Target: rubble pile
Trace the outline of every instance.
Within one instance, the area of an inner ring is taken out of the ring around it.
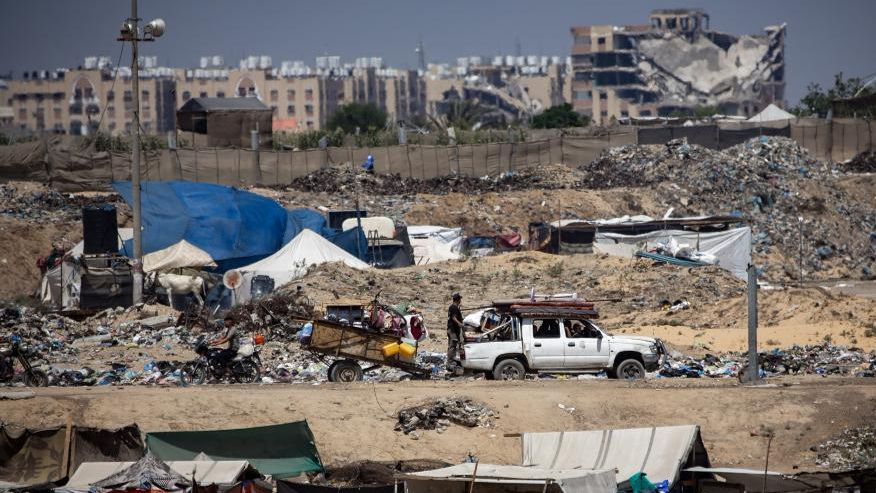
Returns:
[[[585,175],[585,186],[600,189],[618,187],[655,187],[680,214],[727,214],[743,216],[752,221],[755,253],[769,256],[775,250],[785,259],[796,259],[799,253],[799,218],[803,217],[805,267],[808,272],[826,270],[833,265],[859,266],[861,261],[873,263],[873,247],[868,236],[876,227],[876,207],[853,200],[832,184],[835,179],[836,170],[810,156],[807,150],[788,138],[762,136],[724,150],[718,151],[687,143],[686,139],[671,140],[664,145],[626,145],[605,150],[598,159],[579,168]],[[795,278],[796,271],[787,262],[774,277]]]
[[[58,222],[77,221],[81,219],[81,208],[90,205],[120,202],[121,200],[118,195],[114,194],[97,197],[74,195],[65,195],[51,188],[42,186],[35,190],[20,189],[14,185],[0,184],[0,215],[23,221]]]
[[[493,425],[493,420],[498,418],[498,414],[484,404],[467,398],[438,398],[426,403],[401,410],[398,414],[398,422],[394,430],[409,434],[416,430],[436,430],[441,434],[453,423],[471,428],[476,427],[489,427]]]
[[[466,193],[504,192],[517,190],[578,188],[582,185],[580,173],[563,165],[542,166],[518,171],[507,171],[495,176],[474,177],[455,175],[426,179],[406,177],[399,174],[375,174],[365,173],[349,165],[341,165],[321,169],[302,177],[294,178],[287,187],[305,192],[321,192],[333,194],[354,194],[358,185],[360,190],[372,195],[444,194],[455,192]]]
[[[839,164],[839,167],[844,171],[848,173],[876,173],[876,151],[866,151],[859,154],[849,161]]]
[[[768,377],[786,375],[835,375],[865,377],[876,377],[876,353],[872,352],[868,353],[854,348],[825,344],[796,346],[759,353],[758,357],[761,377]],[[670,355],[658,373],[661,377],[712,378],[724,378],[737,376],[747,363],[747,353],[741,352],[718,356],[707,354],[702,358],[687,357],[679,355]]]
[[[867,469],[876,467],[876,426],[862,426],[860,427],[847,429],[836,437],[821,444],[814,448],[817,453],[816,462],[819,466],[833,470],[843,471]]]

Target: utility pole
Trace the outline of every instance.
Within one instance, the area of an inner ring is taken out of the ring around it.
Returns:
[[[803,273],[803,232],[804,218],[801,216],[798,217],[799,229],[799,287],[803,287],[804,278]]]
[[[138,41],[152,41],[163,34],[165,29],[165,22],[160,19],[155,19],[144,26],[143,38],[140,36],[137,0],[131,0],[131,13],[129,18],[123,23],[118,41],[130,41],[132,45],[132,100],[133,104],[132,137],[132,166],[131,173],[133,224],[133,242],[134,256],[132,260],[133,288],[133,300],[135,304],[142,302],[143,275],[142,264],[142,235],[140,169],[140,144],[139,99],[140,95],[139,84]]]
[[[749,263],[747,271],[748,307],[748,373],[745,377],[749,383],[754,383],[758,381],[759,377],[757,342],[758,316],[757,309],[757,278],[756,269],[753,263]]]

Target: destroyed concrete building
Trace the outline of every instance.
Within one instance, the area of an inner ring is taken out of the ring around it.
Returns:
[[[763,35],[736,35],[710,30],[708,14],[700,9],[668,9],[652,11],[649,24],[621,26],[595,25],[572,28],[572,96],[574,109],[592,117],[595,123],[605,124],[614,119],[666,116],[691,113],[698,107],[716,107],[719,113],[750,117],[771,103],[782,103],[784,96],[785,82],[784,51],[785,25],[767,26]]]

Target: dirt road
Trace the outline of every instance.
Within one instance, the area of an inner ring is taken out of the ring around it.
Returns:
[[[115,387],[38,389],[31,400],[0,400],[0,415],[5,422],[33,427],[62,424],[69,412],[77,424],[110,427],[136,422],[145,431],[233,428],[308,419],[326,463],[360,459],[397,459],[426,458],[457,462],[469,451],[486,461],[511,464],[520,462],[520,440],[502,435],[527,431],[577,430],[699,423],[714,465],[762,468],[766,443],[749,435],[764,425],[776,430],[769,467],[781,471],[815,469],[814,454],[809,449],[846,428],[871,423],[876,416],[876,380],[806,378],[773,380],[766,387],[742,387],[729,380],[658,380],[634,384],[613,381],[443,382],[425,382],[252,386],[208,386],[193,388]],[[446,432],[422,431],[418,440],[394,431],[396,411],[431,397],[455,395],[481,400],[500,413],[494,428],[465,428],[453,425]]]

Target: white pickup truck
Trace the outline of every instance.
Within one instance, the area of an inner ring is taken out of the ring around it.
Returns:
[[[573,311],[566,314],[560,310],[555,313],[535,315],[523,314],[506,314],[503,318],[502,328],[481,338],[480,342],[466,342],[460,356],[462,367],[466,369],[486,372],[488,377],[504,380],[521,380],[528,373],[595,373],[605,370],[610,377],[630,379],[644,378],[647,371],[653,371],[659,367],[661,357],[665,352],[664,344],[658,339],[625,335],[613,336],[603,331],[587,317]]]

